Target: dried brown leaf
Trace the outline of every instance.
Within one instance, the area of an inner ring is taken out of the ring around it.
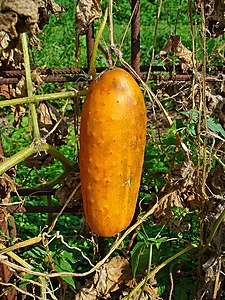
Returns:
[[[123,283],[128,280],[130,280],[130,273],[131,275],[130,266],[128,260],[120,256],[116,256],[116,257],[111,258],[108,262],[103,265],[99,271],[95,273],[94,280],[94,284],[95,284],[98,295],[103,295],[106,297],[110,298],[110,293],[114,292],[119,289],[119,286]]]
[[[22,120],[22,118],[25,114],[26,110],[22,105],[17,105],[16,107],[15,105],[14,118],[13,125],[16,129],[19,126]]]
[[[79,34],[85,34],[85,32],[87,28],[88,25],[97,18],[100,18],[102,13],[100,5],[101,4],[101,0],[79,0],[77,1],[76,14],[76,21],[78,25]]]
[[[22,64],[23,60],[22,47],[19,37],[13,38],[13,42],[12,39],[11,41],[10,34],[4,31],[0,31],[0,66],[3,66],[8,68],[11,67],[19,69],[21,69]]]
[[[54,163],[54,159],[51,155],[47,153],[42,151],[42,152],[37,153],[30,156],[24,160],[25,163],[28,167],[32,168],[41,169],[42,166],[46,166],[51,165]]]
[[[169,220],[174,214],[172,210],[173,207],[184,208],[184,206],[181,199],[181,194],[178,189],[173,191],[169,192],[162,198],[164,201],[163,200],[159,206],[158,204],[158,206],[154,213],[154,218],[159,219],[161,223],[162,221],[163,220]]]
[[[204,11],[206,23],[206,27],[208,32],[212,37],[216,37],[224,34],[225,22],[225,4],[224,0],[204,0]],[[198,13],[201,14],[201,10],[202,0],[195,0],[194,2]]]
[[[14,12],[12,11],[8,11],[10,12],[0,13],[0,31],[5,31],[3,32],[9,33],[10,36],[13,37],[13,38],[18,36],[18,34],[16,30],[15,26],[18,20],[17,14]]]
[[[3,65],[21,68],[21,62],[23,62],[23,58],[21,54],[21,47],[20,43],[19,34],[25,32],[29,32],[29,41],[32,46],[37,46],[40,50],[40,42],[37,35],[47,22],[49,21],[50,13],[53,13],[57,18],[60,13],[65,11],[65,9],[59,5],[53,0],[17,0],[19,1],[11,0],[1,0],[0,5],[0,54],[1,60]]]
[[[95,300],[99,299],[97,297],[97,292],[93,286],[89,288],[82,288],[80,292],[77,294],[75,296],[74,300]]]
[[[12,85],[8,85],[5,84],[1,85],[0,86],[0,95],[4,96],[6,99],[10,99],[14,97],[15,97],[15,91],[12,87]]]
[[[78,171],[78,166],[74,166],[73,169],[75,169],[75,171],[68,174],[61,187],[56,191],[55,195],[60,202],[60,203],[65,204],[69,197],[80,182],[80,177]],[[80,215],[83,214],[83,209],[82,200],[81,189],[78,189],[78,190],[74,196],[71,200],[68,205],[68,207],[76,207],[75,210],[76,215]]]
[[[14,167],[10,169],[5,173],[0,176],[0,202],[4,204],[7,203],[9,203],[10,199],[10,196],[11,192],[15,190],[15,183],[13,178],[16,174],[16,167]],[[1,156],[0,157],[0,162],[5,161],[6,159],[5,157]]]
[[[199,67],[199,62],[196,60],[193,61],[193,57],[192,52],[183,45],[181,41],[181,37],[178,35],[173,36],[171,35],[168,40],[166,44],[163,48],[159,53],[159,57],[165,61],[165,62],[169,62],[170,60],[169,56],[169,52],[172,51],[174,56],[178,58],[181,62],[181,66],[184,71],[191,70],[195,67],[193,66]]]
[[[43,138],[53,130],[53,132],[47,137],[47,141],[49,144],[58,146],[66,143],[66,141],[68,133],[68,129],[66,121],[62,118],[60,114],[54,106],[47,102],[41,102],[38,107],[37,110],[38,119],[39,127],[41,135]],[[55,129],[53,128],[57,125]]]

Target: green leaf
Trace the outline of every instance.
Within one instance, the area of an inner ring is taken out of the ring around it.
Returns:
[[[173,126],[174,126],[176,130],[180,130],[185,128],[185,125],[182,119],[175,119],[173,122]]]
[[[193,110],[189,111],[185,111],[181,112],[181,114],[189,118],[190,118],[191,123],[192,122],[195,122],[196,123],[198,119],[198,114],[199,114],[197,110]]]
[[[63,259],[60,258],[59,260],[55,262],[55,264],[57,272],[72,272],[70,273],[74,272],[74,271],[71,265],[67,260]],[[61,276],[62,279],[74,288],[75,288],[75,284],[74,280],[72,276]]]
[[[163,237],[159,238],[150,238],[149,241],[155,244],[157,249],[159,249],[161,245],[164,241],[168,239],[167,237]]]
[[[221,125],[218,121],[212,118],[208,118],[210,119],[207,119],[207,125],[210,130],[216,133],[222,135],[225,139],[225,131]]]
[[[131,264],[133,277],[137,276],[136,275],[136,274],[139,264],[141,254],[143,254],[143,253],[146,248],[146,243],[144,242],[138,242],[135,246],[131,252]]]

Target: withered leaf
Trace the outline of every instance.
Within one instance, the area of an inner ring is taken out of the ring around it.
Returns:
[[[192,70],[194,66],[199,67],[199,63],[197,60],[193,60],[193,56],[191,51],[184,46],[181,41],[181,37],[178,35],[173,36],[171,35],[168,40],[166,44],[163,48],[159,53],[159,57],[165,61],[166,62],[170,61],[169,56],[169,52],[171,51],[173,52],[175,57],[176,57],[180,60],[182,69],[186,71],[188,70]]]
[[[225,22],[225,4],[224,0],[204,0],[204,11],[207,31],[212,37],[216,37],[224,34]],[[195,0],[194,2],[196,9],[199,14],[201,14],[201,10],[202,0]]]
[[[7,85],[3,84],[4,85],[0,85],[0,95],[4,96],[7,99],[12,99],[10,98],[15,97],[15,91],[12,87],[11,85]]]
[[[19,126],[22,120],[22,118],[25,114],[26,109],[21,105],[17,105],[15,106],[14,117],[13,125],[16,129]]]
[[[129,278],[130,280],[130,266],[128,260],[120,256],[116,256],[116,257],[111,258],[108,262],[103,265],[99,271],[100,272],[96,272],[94,279],[94,282],[99,295],[109,296],[111,292],[113,292],[119,289],[120,284],[121,284]]]
[[[11,37],[17,37],[18,35],[15,26],[18,20],[17,14],[13,12],[8,12],[4,13],[0,13],[0,31],[3,31],[9,33]]]
[[[9,203],[10,199],[10,196],[11,192],[15,190],[15,183],[13,178],[16,174],[16,166],[12,168],[11,168],[5,173],[0,176],[0,202],[4,204],[5,203]],[[5,161],[6,159],[5,157],[1,156],[0,157],[0,162]]]
[[[101,0],[79,0],[77,1],[76,14],[76,21],[78,25],[79,33],[80,34],[85,34],[85,32],[87,28],[88,25],[97,18],[100,18],[102,13],[100,5],[101,4]]]
[[[97,292],[93,286],[89,288],[82,288],[82,290],[77,294],[75,296],[74,300],[95,300],[99,299],[97,297]]]
[[[74,169],[78,168],[75,166],[72,168],[76,171],[70,172],[64,181],[62,186],[58,189],[57,190],[55,194],[56,198],[63,204],[67,201],[69,197],[80,182],[80,178],[78,169],[77,171]],[[68,207],[76,207],[75,211],[76,215],[81,215],[83,212],[81,189],[78,189],[77,193],[76,193],[68,204]]]
[[[49,132],[54,131],[47,137],[48,144],[60,146],[59,145],[65,144],[68,133],[68,129],[66,121],[62,118],[60,114],[55,107],[46,101],[47,102],[41,102],[38,107],[37,110],[38,120],[40,132],[42,137],[45,138],[45,137]],[[57,126],[54,130],[53,129],[56,124]]]
[[[25,159],[24,161],[27,166],[31,168],[36,167],[34,168],[39,169],[43,166],[47,166],[50,165],[54,163],[54,158],[49,154],[43,151],[36,154],[34,154]]]
[[[11,0],[1,0],[0,3],[0,52],[1,60],[3,65],[21,68],[21,62],[23,62],[23,58],[20,54],[21,50],[19,34],[25,32],[29,32],[29,41],[32,46],[37,46],[40,50],[40,42],[37,35],[47,22],[49,21],[50,13],[52,13],[58,18],[59,13],[65,11],[65,9],[59,5],[53,0],[17,0],[19,1]]]

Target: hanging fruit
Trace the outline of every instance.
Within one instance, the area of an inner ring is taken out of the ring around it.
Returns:
[[[86,219],[91,229],[100,236],[109,237],[124,230],[130,223],[134,214],[139,190],[143,164],[146,139],[146,110],[143,96],[140,88],[136,82],[130,74],[121,68],[114,68],[103,73],[95,80],[91,84],[85,101],[81,116],[80,141],[80,164],[81,186],[84,208]]]

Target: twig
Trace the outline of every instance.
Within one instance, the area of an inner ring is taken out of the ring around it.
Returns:
[[[136,4],[131,15],[128,23],[124,33],[121,41],[119,46],[119,50],[121,50],[122,47],[127,33],[131,23],[133,17],[136,10],[137,4],[136,2]],[[114,50],[114,48],[111,49]]]
[[[160,0],[160,1],[157,14],[156,22],[154,30],[153,44],[152,47],[152,54],[151,58],[148,72],[146,82],[150,81],[149,80],[150,75],[152,66],[154,60],[155,54],[155,48],[157,32],[158,26],[161,10],[162,4],[162,0]]]
[[[206,45],[206,37],[205,16],[205,11],[204,6],[205,4],[202,0],[201,5],[201,9],[202,29],[202,97],[201,101],[203,106],[203,115],[204,119],[203,120],[203,125],[206,132],[207,130],[207,115],[206,94]],[[204,138],[203,147],[203,164],[202,185],[202,190],[204,198],[207,199],[206,191],[205,190],[206,186],[207,166],[207,138]]]
[[[141,300],[142,298],[142,296],[144,292],[145,287],[147,283],[151,268],[152,260],[152,256],[153,252],[152,254],[153,245],[154,244],[150,243],[149,251],[148,262],[147,275],[146,273],[145,281],[142,287],[142,290],[138,298],[138,300]]]
[[[60,240],[62,243],[63,244],[69,249],[79,251],[84,259],[86,259],[91,266],[93,267],[94,265],[90,260],[83,252],[81,249],[75,246],[71,246],[66,242],[64,240],[63,234],[62,236],[58,230],[53,236],[52,236],[46,233],[46,234],[44,233],[42,234],[48,238],[52,238],[51,239],[47,244],[46,246],[45,244],[45,247],[51,243],[55,238],[60,239]]]
[[[225,217],[225,208],[222,213],[220,215],[216,221],[216,222],[210,235],[207,241],[203,250],[205,251],[210,245],[220,225],[223,221],[223,220]]]
[[[9,286],[14,288],[19,292],[36,300],[36,299],[40,300],[44,300],[47,298],[40,297],[36,295],[34,295],[22,289],[21,289],[15,285],[11,283],[7,283],[1,282],[1,285],[5,286]],[[5,293],[1,294],[4,295],[4,294]]]
[[[24,278],[20,276],[17,274],[14,275],[19,279],[19,280],[27,282],[31,284],[36,285],[40,287],[42,287],[42,284],[36,281],[30,279]],[[53,300],[58,300],[47,285],[45,285],[46,291],[47,289],[46,296],[47,294],[51,296]]]
[[[89,271],[81,273],[59,272],[61,273],[45,273],[37,272],[32,270],[28,270],[25,268],[17,265],[8,261],[3,258],[0,258],[0,262],[14,269],[34,275],[38,276],[49,277],[47,278],[63,276],[79,277],[83,277],[87,276],[91,274],[100,268],[107,260],[111,255],[119,246],[126,237],[135,229],[141,224],[157,209],[158,205],[164,201],[164,196],[160,201],[156,203],[153,207],[140,218],[139,219],[136,223],[126,230],[126,231],[113,245],[105,257],[100,261],[92,268]]]
[[[78,190],[81,186],[81,183],[79,183],[74,190],[70,195],[66,202],[65,203],[63,207],[53,222],[51,226],[48,231],[48,234],[53,230],[58,219],[60,217],[67,206]]]
[[[213,300],[216,300],[217,298],[217,294],[219,287],[219,282],[221,267],[221,256],[219,256],[218,259],[219,260],[218,263],[218,269],[215,281],[215,284],[213,294]]]
[[[0,255],[6,254],[7,252],[16,250],[17,249],[18,249],[32,245],[38,243],[42,240],[42,237],[40,236],[32,238],[31,238],[27,240],[20,242],[14,245],[8,247],[1,250],[0,251]]]
[[[169,274],[171,285],[169,296],[169,300],[170,300],[174,299],[172,298],[173,296],[174,284],[172,271],[173,265],[171,265]]]
[[[114,38],[113,23],[113,0],[109,0],[109,5],[108,3],[109,9],[109,25],[110,41],[110,46],[114,46]]]

